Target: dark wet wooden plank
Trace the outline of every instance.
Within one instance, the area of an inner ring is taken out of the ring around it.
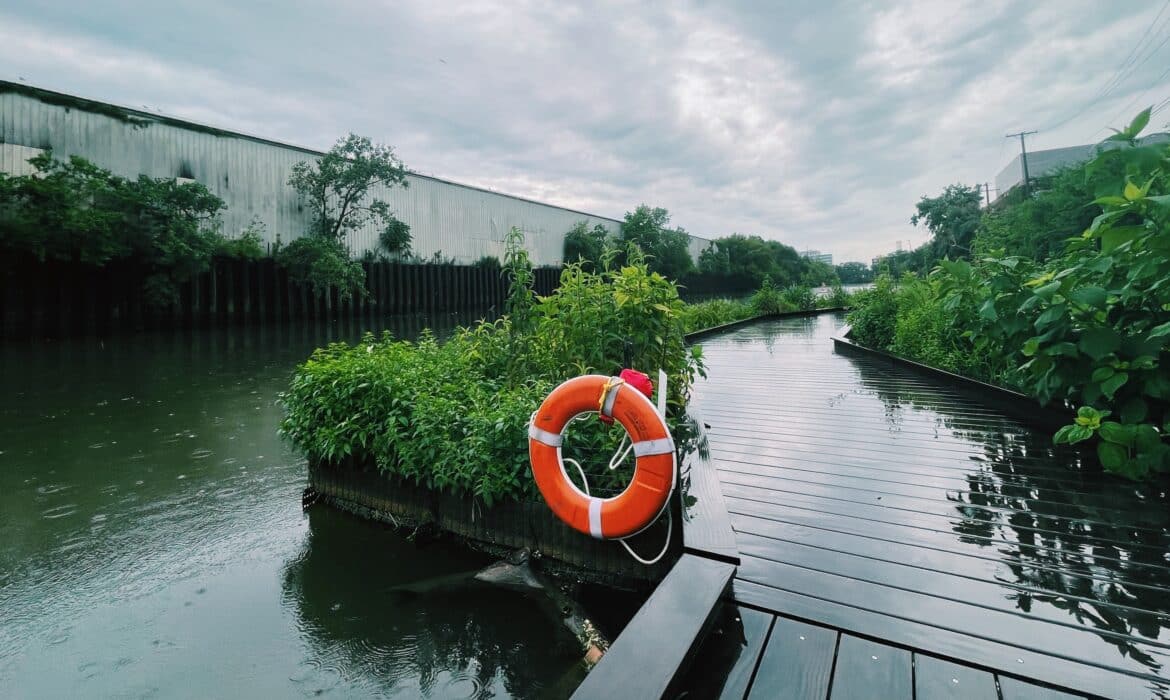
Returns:
[[[791,698],[795,700],[823,700],[827,697],[837,643],[838,633],[833,630],[785,618],[779,616],[774,623],[748,696],[753,699]]]
[[[914,654],[914,668],[915,696],[917,700],[998,700],[996,680],[993,674],[987,671],[973,668],[927,655]]]
[[[687,508],[687,516],[683,524],[683,539],[684,551],[737,564],[740,560],[734,532],[731,526],[718,477],[714,465],[708,460],[696,456],[692,457],[689,470],[690,484],[688,495],[695,499],[693,506]]]
[[[722,700],[740,700],[745,697],[764,648],[774,619],[774,615],[747,608],[737,608],[742,625],[743,646],[735,663],[728,673],[722,689],[718,697]]]
[[[998,680],[1001,688],[1002,700],[1083,700],[1084,696],[1065,692],[1031,684],[1011,677],[999,676]]]
[[[1000,670],[1014,668],[1017,672],[1047,683],[1076,688],[1085,692],[1106,697],[1150,697],[1154,680],[1106,671],[1100,668],[1001,642],[994,642],[972,636],[962,631],[932,625],[920,618],[898,618],[852,606],[838,600],[807,595],[736,579],[733,584],[733,594],[736,601],[815,621],[847,631],[879,638],[905,646],[965,660],[977,665]],[[1170,691],[1170,685],[1164,685],[1165,691]]]
[[[906,650],[843,634],[840,640],[832,682],[830,699],[835,700],[868,700],[872,698],[881,698],[891,700],[913,700],[913,686],[911,653]]]
[[[627,697],[660,698],[678,675],[706,631],[720,598],[726,591],[735,569],[734,565],[684,554],[611,646],[607,653],[581,684],[572,697],[582,699]]]

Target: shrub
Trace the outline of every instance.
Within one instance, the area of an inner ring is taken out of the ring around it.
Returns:
[[[849,313],[847,318],[852,330],[852,336],[858,343],[873,348],[888,349],[894,338],[898,308],[893,279],[887,275],[880,275],[876,280],[874,288],[856,293],[854,298],[855,308]]]
[[[680,300],[673,284],[648,268],[637,255],[623,268],[596,274],[573,264],[563,270],[561,286],[553,295],[538,300],[531,292],[531,267],[514,230],[504,265],[511,285],[506,317],[462,329],[442,346],[427,334],[417,344],[369,336],[357,345],[335,344],[315,352],[297,371],[283,399],[286,411],[280,432],[312,460],[335,464],[349,458],[375,465],[381,472],[439,490],[473,494],[487,504],[534,495],[534,485],[528,474],[526,427],[529,415],[559,381],[584,373],[616,374],[623,365],[628,341],[634,366],[653,374],[661,366],[670,376],[671,424],[677,425],[694,377],[702,370],[700,349],[684,347]],[[598,421],[583,421],[572,433],[572,443],[607,458],[622,431],[603,429]],[[591,486],[605,490],[629,477],[603,468],[592,468]]]
[[[750,304],[755,314],[760,315],[774,314],[789,310],[780,291],[775,288],[770,277],[765,276],[760,287],[750,300]]]
[[[217,238],[216,255],[226,257],[250,260],[256,260],[264,256],[263,235],[266,226],[258,217],[254,217],[252,221],[239,237],[234,239],[229,239],[221,235]]]
[[[812,310],[817,307],[817,298],[814,292],[807,286],[794,285],[787,288],[781,293],[781,298],[784,307],[788,310],[798,310],[803,311]]]
[[[740,301],[718,299],[694,304],[686,304],[681,311],[681,318],[685,331],[689,333],[726,324],[751,317],[755,315],[751,304]]]
[[[339,241],[319,235],[309,235],[294,240],[282,248],[277,258],[278,262],[288,270],[290,280],[310,287],[316,295],[324,294],[332,287],[336,287],[342,299],[347,299],[356,294],[365,294],[365,272],[359,263],[350,258],[349,250]]]

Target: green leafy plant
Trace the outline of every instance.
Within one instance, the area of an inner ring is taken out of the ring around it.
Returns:
[[[258,216],[254,216],[248,227],[243,230],[238,238],[229,239],[221,235],[217,242],[216,255],[233,258],[249,260],[256,260],[264,256],[264,236],[265,226]]]
[[[339,241],[316,235],[308,235],[294,240],[281,249],[277,257],[277,262],[288,270],[290,280],[309,287],[318,295],[324,294],[331,288],[337,287],[342,300],[365,293],[365,272],[359,263],[351,258],[348,249]]]
[[[770,276],[765,276],[760,287],[751,297],[750,304],[755,314],[760,315],[775,314],[791,309],[784,300],[783,293],[774,286]]]
[[[159,307],[171,303],[177,294],[177,284],[206,269],[219,241],[220,214],[225,203],[199,183],[179,183],[172,179],[155,179],[143,176],[134,181],[115,175],[76,155],[62,162],[47,151],[29,160],[36,174],[13,177],[0,174],[0,248],[6,261],[27,256],[41,261],[50,260],[100,266],[120,261],[139,271],[146,282],[147,301]]]
[[[526,427],[530,414],[558,382],[582,373],[617,374],[629,353],[633,366],[655,375],[659,367],[669,374],[670,423],[677,426],[694,378],[702,371],[701,349],[684,346],[680,301],[674,284],[650,269],[635,250],[625,266],[591,273],[578,264],[566,267],[556,293],[539,299],[531,291],[531,269],[520,232],[511,232],[504,267],[510,286],[505,317],[459,330],[446,344],[439,344],[427,333],[415,344],[370,336],[355,345],[335,344],[319,350],[298,369],[283,399],[287,411],[280,431],[313,461],[336,465],[349,459],[374,466],[389,476],[407,479],[434,489],[473,494],[489,505],[499,500],[531,497],[535,491],[528,470]],[[605,429],[598,421],[584,421],[570,432],[575,450],[608,459],[622,431]],[[626,483],[628,471],[610,471],[605,463],[587,463],[591,485],[603,491]]]
[[[1075,422],[1056,433],[1055,440],[1066,443],[1096,441],[1096,454],[1105,469],[1134,479],[1170,470],[1170,449],[1164,442],[1170,415],[1170,383],[1166,347],[1170,339],[1170,247],[1170,148],[1165,144],[1143,144],[1137,139],[1149,120],[1148,109],[1112,137],[1097,156],[1082,168],[1086,190],[1093,192],[1092,217],[1082,233],[1066,241],[1061,254],[1044,262],[999,250],[971,262],[943,260],[931,275],[929,286],[895,292],[889,282],[879,279],[875,292],[864,295],[853,315],[857,340],[1018,389],[1054,406],[1078,407]]]

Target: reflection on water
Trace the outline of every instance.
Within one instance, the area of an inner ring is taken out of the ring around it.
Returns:
[[[525,614],[526,602],[507,593],[487,591],[432,600],[393,600],[384,587],[438,571],[474,568],[483,560],[454,549],[416,550],[370,522],[304,516],[300,508],[305,466],[275,435],[281,412],[278,400],[296,364],[325,342],[358,339],[364,328],[345,323],[152,334],[0,348],[0,507],[0,697],[293,697],[339,688],[344,695],[399,692],[412,697],[426,686],[438,694],[530,695],[555,683],[577,663],[560,653],[562,632],[553,620]],[[425,325],[437,326],[440,337],[471,317],[387,319],[380,326],[409,339]],[[515,650],[539,645],[545,664],[531,668],[517,660]],[[389,669],[409,649],[428,660]]]
[[[1005,588],[1004,597],[1020,612],[1052,619],[1059,617],[1097,631],[1102,640],[1156,673],[1161,670],[1170,639],[1170,540],[1167,535],[1170,519],[1164,484],[1136,484],[1106,475],[1073,448],[1053,445],[1048,433],[1027,428],[923,379],[916,389],[891,381],[887,366],[866,358],[849,358],[863,388],[859,393],[879,397],[888,429],[900,432],[908,421],[934,423],[934,449],[951,452],[944,461],[960,460],[967,465],[961,472],[965,487],[946,492],[955,512],[949,527],[959,540],[998,562],[996,581]],[[928,464],[928,458],[907,453],[905,464]]]
[[[580,680],[580,645],[565,627],[550,623],[551,617],[541,612],[541,601],[485,584],[470,582],[419,594],[396,592],[394,586],[442,577],[488,565],[492,560],[454,552],[431,551],[445,548],[433,543],[422,549],[402,539],[365,527],[356,527],[352,516],[318,507],[310,511],[310,531],[301,552],[284,570],[285,603],[295,612],[300,630],[314,651],[311,673],[315,678],[326,670],[352,682],[350,688],[363,694],[377,692],[405,697],[539,697],[568,694]],[[549,669],[561,669],[565,677],[549,679]]]

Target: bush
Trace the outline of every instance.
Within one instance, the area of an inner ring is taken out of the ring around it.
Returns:
[[[815,309],[817,306],[817,298],[815,294],[809,287],[805,286],[794,285],[787,288],[781,293],[781,297],[783,305],[788,310],[795,310],[806,311]]]
[[[877,278],[874,288],[856,293],[854,297],[855,308],[847,315],[847,320],[851,327],[852,337],[861,345],[879,349],[889,349],[894,339],[898,308],[893,279],[887,275],[882,275]]]
[[[199,183],[179,183],[171,179],[153,179],[142,175],[136,180],[125,179],[76,156],[60,162],[48,151],[28,160],[37,172],[32,175],[13,177],[0,174],[0,250],[6,260],[28,255],[41,261],[52,260],[99,266],[122,260],[144,271],[148,302],[158,306],[169,304],[177,294],[177,284],[208,268],[218,240],[219,215],[225,203]]]
[[[536,490],[528,472],[526,428],[529,416],[558,382],[583,373],[615,374],[621,369],[629,340],[634,366],[653,375],[660,366],[670,377],[671,424],[677,426],[694,378],[702,369],[700,350],[684,346],[680,302],[675,286],[635,256],[626,267],[598,274],[570,264],[562,273],[561,287],[553,295],[538,300],[531,292],[531,268],[513,231],[505,267],[511,287],[506,317],[460,330],[442,346],[427,334],[416,344],[369,336],[356,345],[335,344],[315,352],[297,371],[288,392],[283,397],[286,413],[280,432],[312,460],[335,464],[349,458],[372,464],[387,475],[408,479],[428,488],[475,495],[487,504],[532,496]],[[608,457],[622,431],[603,429],[598,421],[584,421],[572,431],[572,443]],[[627,480],[629,475],[602,468],[592,468],[591,486],[603,491]]]
[[[348,249],[339,241],[316,234],[298,238],[282,248],[277,258],[278,262],[288,270],[290,280],[310,287],[316,295],[324,294],[332,287],[336,287],[342,299],[347,299],[354,295],[365,294],[365,272],[359,263],[351,259]]]
[[[817,308],[846,308],[852,306],[853,302],[853,295],[849,292],[845,290],[839,285],[834,285],[829,295],[818,299],[817,304]]]
[[[775,288],[770,277],[765,276],[759,290],[751,297],[750,304],[756,316],[780,313],[791,309],[784,301],[781,291]]]
[[[1041,401],[1068,408],[1074,421],[1054,435],[1058,444],[1095,440],[1098,459],[1107,470],[1135,479],[1170,470],[1170,447],[1164,441],[1170,426],[1170,373],[1166,348],[1170,338],[1170,190],[1165,183],[1170,170],[1170,146],[1138,144],[1137,137],[1149,120],[1149,109],[1108,140],[1122,147],[1103,151],[1084,167],[1088,190],[1096,193],[1094,216],[1082,234],[1066,242],[1062,256],[1037,264],[1035,241],[1017,230],[1000,238],[1005,242],[1022,241],[1023,256],[997,251],[974,262],[942,260],[927,282],[908,277],[898,291],[888,278],[880,278],[874,291],[860,295],[851,317],[855,338],[864,345],[883,348],[932,364],[1018,388]]]
[[[266,226],[255,216],[249,226],[235,239],[230,239],[219,235],[216,246],[216,255],[247,260],[257,260],[264,256],[263,233]]]
[[[755,315],[752,305],[746,302],[717,299],[695,304],[688,304],[682,308],[681,317],[684,329],[688,333],[718,326],[753,317]]]

